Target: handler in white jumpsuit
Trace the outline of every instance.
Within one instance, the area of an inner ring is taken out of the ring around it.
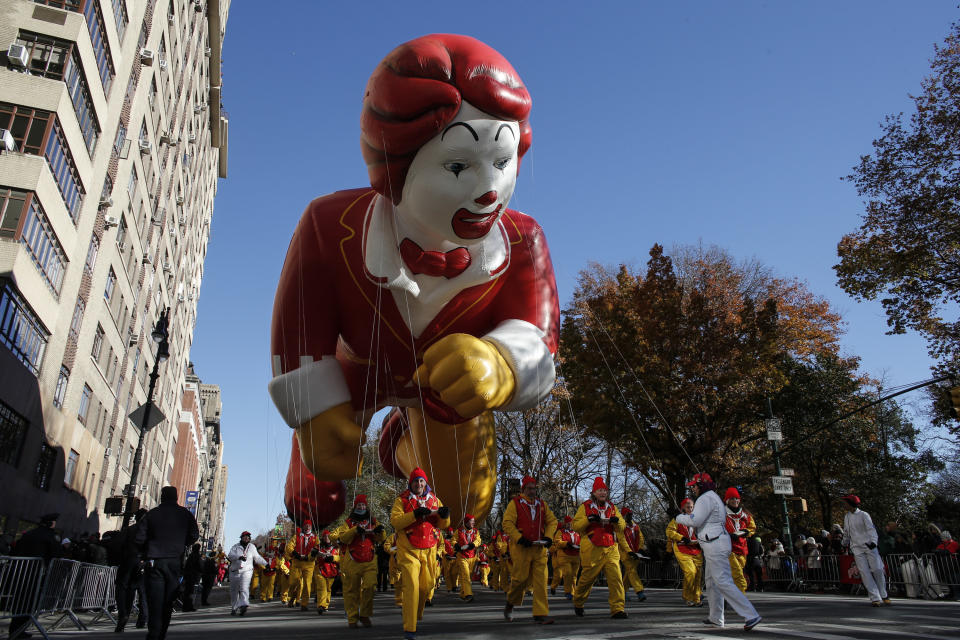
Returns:
[[[844,517],[844,532],[842,544],[849,547],[853,554],[861,579],[873,606],[892,605],[891,601],[886,590],[884,566],[877,547],[878,534],[869,514],[859,509],[860,501],[858,496],[850,494],[841,498],[848,512]]]
[[[229,570],[229,576],[231,596],[231,615],[235,615],[239,610],[239,615],[244,615],[249,605],[249,589],[253,573],[254,564],[266,566],[266,561],[261,557],[251,539],[251,534],[245,530],[241,535],[240,542],[232,546],[226,557],[230,561]]]
[[[724,601],[728,600],[735,611],[745,619],[744,630],[749,631],[761,621],[761,617],[746,596],[734,583],[729,562],[731,551],[731,542],[725,527],[726,517],[726,506],[714,490],[715,485],[708,473],[699,473],[686,485],[691,487],[696,500],[692,514],[681,514],[676,517],[676,523],[695,527],[704,558],[705,581],[709,606],[709,617],[704,623],[724,627]]]

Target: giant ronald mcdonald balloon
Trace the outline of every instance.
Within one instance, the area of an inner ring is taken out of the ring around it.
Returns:
[[[559,316],[555,279],[543,231],[533,218],[506,207],[514,191],[520,160],[531,145],[530,96],[511,64],[492,48],[468,36],[437,34],[417,38],[394,49],[374,71],[366,87],[361,124],[361,144],[372,187],[341,191],[316,199],[307,207],[291,240],[276,294],[272,328],[273,378],[268,388],[279,412],[296,433],[286,492],[287,507],[298,520],[310,509],[315,521],[331,521],[343,510],[343,480],[359,474],[365,428],[376,410],[395,406],[383,425],[378,452],[383,467],[404,480],[418,466],[424,469],[456,522],[469,512],[482,520],[491,510],[496,483],[496,453],[492,412],[533,408],[553,387]]]

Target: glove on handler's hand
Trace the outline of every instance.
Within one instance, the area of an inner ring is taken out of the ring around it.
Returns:
[[[540,539],[540,541],[543,545],[545,548],[549,548],[552,544],[553,543],[552,539],[551,539],[547,537],[544,537]]]
[[[442,506],[437,509],[437,514],[439,518],[444,519],[448,518],[450,512],[449,508],[445,506]]]
[[[530,547],[532,546],[532,542],[524,537],[522,537],[518,540],[518,544],[525,547]]]
[[[609,518],[609,523],[612,524],[616,524],[619,522],[619,518],[618,517],[614,515]]]
[[[414,508],[413,512],[416,518],[421,519],[427,517],[430,513],[430,509],[426,507],[420,507]]]
[[[586,517],[589,522],[596,523],[600,522],[601,519],[599,515],[595,514],[591,514]]]
[[[876,548],[877,547],[876,543],[871,542],[866,544],[867,548],[872,550]]]
[[[342,404],[332,407],[296,428],[301,457],[305,465],[317,479],[325,481],[339,480],[356,477],[362,468],[362,458],[358,459],[357,450],[367,440],[363,431],[356,421],[351,403],[347,402]]]
[[[429,387],[439,395],[440,399],[465,419],[470,419],[484,412],[507,404],[513,395],[516,381],[512,370],[493,344],[467,334],[455,333],[440,339],[424,352],[423,363],[416,371],[415,378],[421,386]]]
[[[373,530],[373,533],[378,535],[384,531],[384,527],[382,524],[378,524]]]
[[[469,550],[474,550],[476,547],[477,546],[473,543],[471,542],[466,545],[466,550],[471,551]]]

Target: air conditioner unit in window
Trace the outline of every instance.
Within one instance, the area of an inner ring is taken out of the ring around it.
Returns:
[[[172,13],[168,15],[168,22],[171,26],[172,25],[175,23],[175,17]]]
[[[17,147],[16,142],[11,131],[4,129],[0,129],[0,147],[6,151],[16,151]]]
[[[162,130],[158,138],[160,143],[169,145],[171,143],[171,139],[170,135],[166,130]]]
[[[182,205],[184,203],[184,199],[183,196],[177,196],[176,201],[176,202],[178,205]]]
[[[199,1],[201,0],[196,0],[194,4],[194,8],[196,12],[201,12],[203,11],[203,7],[201,2]]]
[[[163,271],[168,273],[172,271],[172,267],[171,263],[167,262],[163,263]]]
[[[148,154],[152,148],[152,144],[148,140],[144,140],[140,139],[139,142],[139,146],[141,153]]]
[[[153,51],[149,49],[143,48],[140,52],[141,63],[146,66],[152,66],[154,59],[154,55]]]
[[[205,56],[207,57],[211,56],[212,51],[210,47],[206,47],[205,50]]]
[[[113,452],[112,448],[108,447],[105,449],[104,456],[105,457],[109,457],[111,456]]]
[[[150,265],[153,263],[148,255],[144,255],[142,259],[142,264],[146,265]]]
[[[188,300],[193,301],[195,297],[195,294],[191,292],[192,293],[188,294]]]
[[[104,223],[106,228],[110,228],[119,225],[120,221],[118,217],[106,215],[104,219]]]
[[[8,60],[11,66],[18,68],[24,69],[27,67],[29,59],[27,47],[15,43],[10,45],[7,52]]]
[[[132,347],[138,345],[139,339],[137,335],[133,333],[129,333],[127,338],[128,346]]]
[[[140,492],[142,493],[146,493],[148,488],[147,485],[141,485],[140,488]]]
[[[166,60],[160,59],[158,64],[160,69],[165,71],[168,67],[168,63]]]
[[[195,114],[199,114],[202,111],[203,107],[201,104],[198,104],[194,106],[194,112]]]
[[[196,135],[191,133],[188,137],[188,142],[193,143],[196,141]]]
[[[179,294],[177,298],[178,300],[178,302],[184,302],[185,298],[183,294]]]
[[[99,207],[103,208],[113,207],[113,202],[112,197],[108,196],[100,198]]]

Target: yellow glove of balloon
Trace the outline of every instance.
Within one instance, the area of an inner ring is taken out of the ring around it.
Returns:
[[[516,383],[514,374],[495,346],[491,343],[467,334],[459,333],[446,336],[439,340],[425,351],[422,364],[414,375],[418,383],[433,390],[445,404],[456,410],[458,414],[466,419],[470,419],[484,412],[507,404],[513,395]]]
[[[362,463],[360,448],[366,439],[365,434],[354,418],[354,411],[350,403],[346,402],[331,408],[316,416],[296,429],[302,460],[306,466],[317,479],[328,481],[350,479],[355,477],[359,474]]]

